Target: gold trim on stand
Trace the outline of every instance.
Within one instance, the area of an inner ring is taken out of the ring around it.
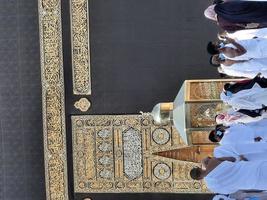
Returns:
[[[64,87],[62,45],[61,14],[61,0],[38,0],[39,16],[40,46],[42,90],[43,133],[44,145],[45,177],[46,183],[46,198],[49,200],[68,200],[67,162],[66,149],[66,140],[64,100]]]
[[[90,57],[89,34],[89,17],[88,0],[70,0],[70,4],[71,26],[71,34],[72,56],[72,63],[73,85],[73,93],[76,95],[91,95],[91,89],[90,66]]]

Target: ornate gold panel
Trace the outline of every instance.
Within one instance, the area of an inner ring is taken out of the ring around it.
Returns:
[[[224,84],[231,81],[235,81],[239,79],[210,79],[208,80],[194,80],[186,81],[186,86],[187,90],[186,101],[197,101],[220,100],[220,94],[222,90]]]
[[[72,116],[72,121],[74,172],[74,191],[81,193],[125,192],[148,192],[197,193],[208,192],[206,187],[203,182],[194,181],[189,177],[189,172],[193,166],[198,165],[191,162],[176,160],[160,156],[155,154],[159,152],[185,147],[184,143],[174,128],[169,124],[162,126],[155,125],[150,117],[145,115],[85,115],[81,116]]]
[[[212,127],[216,125],[215,118],[215,116],[223,111],[225,106],[224,105],[222,102],[196,102],[188,104],[189,114],[187,117],[190,119],[189,123],[191,123],[186,127],[191,128]]]
[[[204,82],[200,82],[196,83],[190,83],[190,100],[201,100],[216,99],[220,99],[220,93],[222,89],[225,82],[208,82],[210,83]]]
[[[91,95],[91,89],[90,66],[90,57],[89,34],[89,17],[88,0],[70,0],[71,29],[72,47],[72,55],[73,89],[73,93],[79,95]]]
[[[207,144],[215,144],[209,140],[208,137],[211,130],[206,130],[204,131],[191,131],[190,136],[191,134],[191,138],[192,144],[196,145]]]
[[[46,190],[46,195],[48,200],[68,200],[67,162],[66,153],[65,122],[64,99],[63,65],[62,62],[62,47],[61,24],[61,4],[60,0],[39,0],[39,20],[40,42],[41,69],[42,87],[43,126],[44,150],[45,168]]]
[[[89,111],[87,110],[89,109],[91,105],[90,101],[86,98],[82,98],[80,99],[74,103],[74,107],[77,109],[78,109],[83,112]]]

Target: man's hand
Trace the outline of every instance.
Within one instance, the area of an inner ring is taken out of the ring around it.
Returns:
[[[217,160],[222,161],[226,161],[235,162],[236,160],[236,158],[232,157],[220,157],[222,158],[217,158]]]
[[[253,78],[257,78],[255,77],[261,78],[262,73],[260,72]]]
[[[226,36],[225,37],[226,41],[230,43],[236,42],[235,41],[235,40]]]
[[[245,157],[243,156],[245,155],[240,155],[239,158],[240,161],[247,161],[249,160]]]
[[[203,168],[206,169],[206,167],[207,167],[209,162],[211,158],[212,157],[207,156],[209,157],[204,158],[201,163]]]
[[[255,142],[259,142],[263,139],[261,137],[257,137],[255,138],[254,139]]]
[[[246,24],[246,27],[244,28],[250,29],[254,28],[258,28],[259,27],[259,23],[250,23]]]

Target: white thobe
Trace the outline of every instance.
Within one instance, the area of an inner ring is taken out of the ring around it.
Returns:
[[[220,141],[219,143],[222,145],[230,145],[239,143],[254,143],[255,141],[254,142],[255,137],[260,137],[255,132],[252,127],[242,124],[234,124],[228,128],[224,133],[224,135]]]
[[[261,109],[264,106],[262,105],[267,105],[267,88],[261,88],[256,82],[253,87],[250,89],[242,90],[234,94],[231,95],[233,96],[226,96],[223,91],[220,96],[222,101],[227,104],[231,105],[234,110],[244,109],[251,110]]]
[[[238,43],[246,49],[246,53],[242,55],[234,57],[229,57],[225,55],[224,56],[229,59],[234,60],[249,60],[253,58],[266,58],[267,56],[267,50],[266,52],[267,46],[267,38],[254,38],[256,39],[240,40],[236,40],[237,44]],[[226,44],[225,47],[230,47],[236,49],[236,48],[233,44],[229,43],[231,44]],[[267,62],[266,63],[267,65]]]
[[[256,142],[252,143],[248,143],[240,144],[242,143],[231,144],[221,145],[215,148],[214,151],[213,156],[217,158],[224,157],[232,157],[236,158],[236,161],[239,161],[239,157],[240,155],[244,155],[244,157],[248,159],[248,161],[262,160],[266,160],[267,162],[267,144],[264,142]]]
[[[223,161],[207,175],[204,179],[207,185],[208,189],[214,192],[222,194],[230,194],[235,192],[239,190],[267,190],[267,161],[245,161],[235,162]]]
[[[253,122],[246,124],[246,126],[251,128],[256,133],[254,134],[265,139],[267,139],[267,119],[263,119],[255,122]]]
[[[234,69],[228,66],[221,65],[220,72],[221,73],[225,74],[229,76],[238,77],[250,78],[251,79],[255,77],[259,72],[260,71],[254,70],[255,71],[250,71],[242,70],[242,71],[238,69]],[[263,77],[267,77],[267,70],[262,70],[261,73]]]
[[[267,28],[261,28],[259,29],[249,29],[236,31],[232,33],[227,33],[227,36],[236,40],[243,40],[255,38],[255,37],[260,38],[267,38]]]
[[[222,64],[223,67],[226,68],[228,67],[237,71],[254,72],[255,70],[258,74],[259,73],[262,71],[267,71],[267,58],[260,58],[256,59],[251,59],[247,61],[241,62],[236,63],[231,65],[232,66],[225,66]]]

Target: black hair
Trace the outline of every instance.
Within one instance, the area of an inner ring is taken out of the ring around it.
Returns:
[[[219,67],[221,65],[219,64],[215,64],[212,62],[213,58],[213,56],[211,56],[209,60],[210,65],[212,65],[214,67]]]
[[[216,122],[216,118],[217,118],[219,114],[216,114],[215,116],[215,120]]]
[[[225,83],[224,86],[224,90],[227,91],[228,91],[231,85],[230,83]]]
[[[230,127],[228,126],[224,126],[223,124],[219,124],[215,126],[215,131],[221,130],[219,131],[226,131],[224,130]]]
[[[218,54],[219,53],[218,49],[217,49],[215,44],[210,41],[209,43],[208,41],[207,48],[207,52],[212,55]]]
[[[214,143],[218,142],[218,141],[215,136],[216,134],[215,135],[216,131],[214,130],[212,130],[209,135],[209,140],[212,142],[216,142]]]
[[[219,73],[220,78],[222,78],[229,77],[229,76],[223,73]]]
[[[191,169],[190,173],[190,177],[195,180],[200,180],[201,178],[200,179],[202,171],[201,168],[197,167],[193,167],[195,168]]]
[[[224,0],[214,0],[213,3],[213,4],[217,4],[224,3]]]

